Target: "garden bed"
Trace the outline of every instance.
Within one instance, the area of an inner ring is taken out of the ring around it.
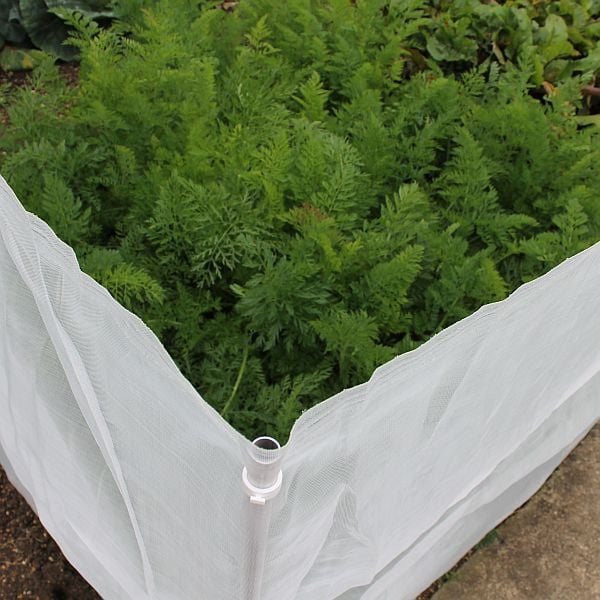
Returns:
[[[447,2],[413,3],[334,3],[315,10],[300,0],[283,5],[246,0],[230,15],[206,5],[183,7],[166,0],[104,32],[89,20],[72,18],[83,66],[56,66],[46,56],[31,75],[0,72],[0,170],[28,211],[40,216],[74,251],[83,269],[153,330],[187,379],[233,427],[250,439],[268,433],[284,443],[298,416],[323,400],[368,379],[378,365],[414,348],[485,304],[494,303],[600,239],[598,104],[600,16],[594,3],[584,8],[576,2],[524,3]],[[1,478],[0,598],[98,598],[97,594],[74,572],[22,498]],[[429,599],[452,571],[418,598]],[[107,534],[113,543],[119,527]]]

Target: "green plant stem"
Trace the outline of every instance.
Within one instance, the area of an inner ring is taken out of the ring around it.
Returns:
[[[241,383],[247,362],[248,355],[250,346],[246,345],[237,377],[233,388],[231,394],[222,411],[221,412],[221,416],[225,418],[231,407],[234,401]]]

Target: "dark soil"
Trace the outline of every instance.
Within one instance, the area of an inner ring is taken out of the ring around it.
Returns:
[[[3,86],[7,86],[12,89],[25,87],[29,83],[31,75],[31,71],[6,71],[0,67],[0,92]],[[62,76],[70,87],[74,87],[77,85],[79,76],[79,63],[64,63],[59,65],[59,71]],[[3,96],[0,94],[0,136],[2,133],[2,129],[7,126],[9,121],[7,112],[1,101]]]
[[[20,87],[26,85],[30,78],[31,72],[26,70],[20,71],[6,71],[0,67],[0,86],[3,84],[11,84]],[[72,62],[74,63],[61,63],[59,66],[60,73],[70,86],[74,86],[78,83],[79,63]]]
[[[0,85],[7,84],[12,84],[20,87],[26,84],[29,76],[29,72],[25,71],[6,71],[0,67]]]
[[[9,482],[3,470],[0,467],[0,599],[5,600],[29,599],[44,600],[99,600],[99,596],[67,561],[26,502]]]

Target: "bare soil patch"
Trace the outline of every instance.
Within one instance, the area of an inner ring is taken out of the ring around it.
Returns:
[[[95,592],[63,556],[59,548],[45,530],[27,503],[9,482],[4,472],[0,467],[0,598],[7,600],[27,599],[32,600],[99,600],[100,596]]]

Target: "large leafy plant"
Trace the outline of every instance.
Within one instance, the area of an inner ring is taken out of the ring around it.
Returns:
[[[536,61],[499,61],[493,53],[474,65],[457,68],[443,59],[419,66],[414,42],[431,17],[422,2],[289,0],[286,4],[260,0],[244,0],[231,15],[213,5],[163,0],[134,25],[101,30],[94,21],[73,13],[67,18],[82,56],[80,86],[69,90],[48,60],[34,73],[33,88],[5,94],[10,126],[0,140],[1,169],[26,205],[49,222],[76,251],[84,268],[154,329],[191,382],[231,422],[247,435],[267,432],[284,438],[299,412],[339,390],[366,380],[377,365],[414,347],[484,303],[500,300],[511,290],[600,238],[600,144],[596,126],[582,127],[577,120],[581,86],[592,81],[593,74],[571,71],[539,101],[534,93]]]
[[[67,39],[69,34],[68,28],[61,16],[74,11],[90,19],[108,19],[114,15],[110,6],[110,0],[0,0],[0,48],[6,43],[17,45],[22,45],[29,39],[36,47],[46,51],[61,59],[70,60],[76,57],[76,48],[64,43]]]
[[[0,49],[6,42],[19,44],[24,42],[27,36],[20,22],[20,14],[18,0],[0,0]]]
[[[478,0],[433,0],[431,4],[432,10],[421,45],[434,60],[441,63],[453,63],[456,69],[463,64],[475,65],[491,55],[503,65],[509,63],[529,70],[532,83],[539,85],[544,82],[555,83],[574,73],[593,73],[598,71],[600,64],[600,52],[597,45],[600,35],[600,2],[596,0],[570,0],[552,1],[508,0],[504,2],[482,2]]]

